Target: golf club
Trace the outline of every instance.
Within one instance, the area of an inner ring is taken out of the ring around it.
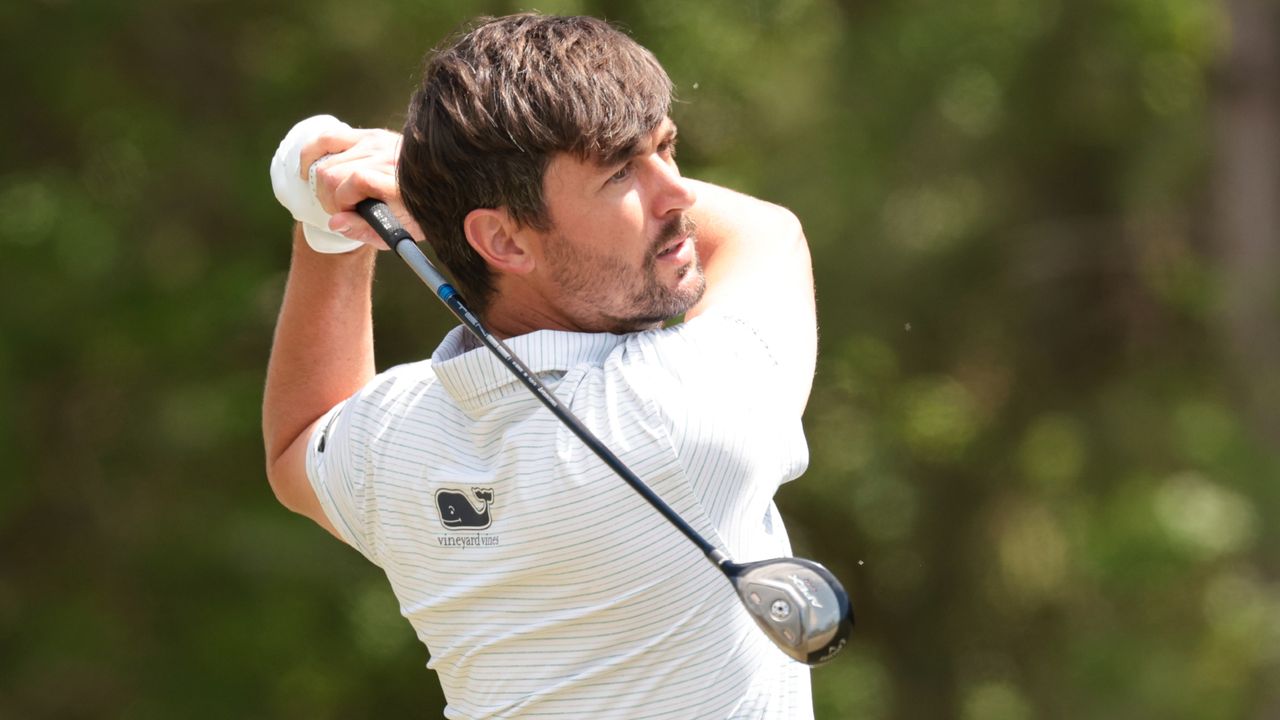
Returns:
[[[501,361],[535,396],[602,460],[691,541],[730,580],[747,610],[766,635],[788,656],[812,666],[831,660],[845,645],[853,625],[852,608],[847,594],[837,579],[820,564],[800,558],[783,558],[740,564],[734,562],[689,525],[595,436],[501,341],[490,333],[440,272],[428,260],[385,203],[368,198],[357,205],[357,212],[374,228],[390,249],[394,250],[433,291],[465,327]]]

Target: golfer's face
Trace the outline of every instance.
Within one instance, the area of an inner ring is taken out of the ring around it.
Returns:
[[[559,297],[554,300],[585,330],[622,332],[652,327],[689,309],[701,297],[705,283],[697,258],[693,223],[685,214],[697,199],[691,187],[681,178],[674,159],[675,125],[666,119],[632,157],[610,165],[583,162],[567,155],[558,155],[548,167],[543,187],[553,227],[541,240],[541,266],[546,269]]]

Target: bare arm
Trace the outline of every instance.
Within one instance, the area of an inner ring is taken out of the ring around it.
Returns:
[[[334,533],[310,485],[305,468],[306,446],[317,420],[332,407],[352,395],[374,376],[374,361],[371,310],[372,273],[376,251],[367,246],[346,255],[321,255],[308,248],[295,226],[293,257],[269,363],[263,409],[263,429],[268,478],[279,501],[292,510],[308,517]]]
[[[406,220],[395,186],[395,161],[399,135],[383,130],[356,130],[348,128],[324,134],[301,150],[301,168],[308,168],[319,159],[315,192],[326,212],[331,213],[330,229],[367,243],[351,253],[332,255],[316,253],[305,243],[299,226],[295,226],[291,265],[268,368],[263,409],[263,430],[268,478],[276,496],[286,507],[308,517],[336,535],[315,494],[306,471],[307,444],[319,419],[329,410],[361,389],[375,374],[371,311],[371,287],[376,247],[385,247],[369,227],[351,209],[367,196],[385,199]],[[415,223],[407,223],[413,233],[420,232]]]
[[[816,362],[817,332],[812,267],[807,241],[797,218],[787,209],[706,183],[692,181],[699,198],[690,213],[698,224],[698,248],[708,287],[701,301],[685,315],[687,320],[714,309],[749,318],[785,366],[787,381],[794,384],[789,395],[797,400],[801,412],[806,404]]]

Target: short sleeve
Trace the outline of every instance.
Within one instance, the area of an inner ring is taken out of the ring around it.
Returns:
[[[327,517],[344,541],[380,567],[378,536],[379,508],[379,489],[375,484],[378,473],[376,460],[419,395],[432,386],[435,380],[428,360],[393,367],[376,376],[359,391],[327,412],[316,425],[307,448],[306,469],[315,494]]]
[[[789,395],[802,389],[806,396],[813,377],[796,382],[796,373],[809,372],[803,358],[793,358],[791,349],[771,347],[750,321],[732,314],[708,313],[681,325],[643,335],[638,354],[654,383],[648,393],[659,405],[658,412],[667,417],[677,452],[693,476],[747,474],[773,486],[799,476],[807,467],[809,459],[797,399]]]
[[[369,436],[366,425],[361,419],[362,391],[331,409],[316,426],[308,445],[306,470],[316,496],[329,520],[344,541],[376,564],[370,537],[369,507],[372,494],[366,460]]]

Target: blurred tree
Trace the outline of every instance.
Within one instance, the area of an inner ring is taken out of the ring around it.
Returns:
[[[1280,123],[1280,15],[1274,3],[1233,0],[1228,3],[1233,41],[1218,67],[1214,113],[1216,149],[1213,166],[1214,229],[1223,270],[1223,327],[1241,387],[1237,388],[1261,435],[1280,446],[1280,276],[1280,201],[1280,147],[1276,131]]]
[[[1233,380],[1231,389],[1245,421],[1256,437],[1273,448],[1280,447],[1280,215],[1280,35],[1280,9],[1273,3],[1231,0],[1225,5],[1231,21],[1232,41],[1217,67],[1213,112],[1215,151],[1211,170],[1214,243],[1222,270],[1222,330]],[[1256,718],[1280,717],[1280,691],[1274,683],[1263,691]],[[1271,587],[1280,587],[1280,563],[1274,555],[1261,565],[1261,571]],[[1274,488],[1265,496],[1273,508],[1280,500]]]

